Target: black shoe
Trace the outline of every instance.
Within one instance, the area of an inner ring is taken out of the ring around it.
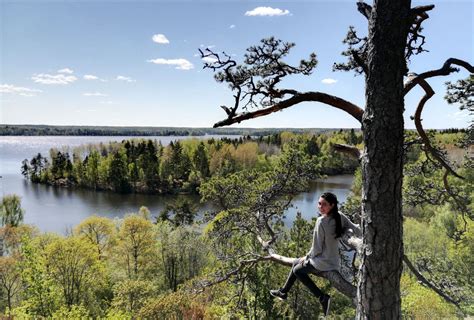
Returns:
[[[329,295],[323,294],[323,295],[320,299],[320,304],[321,302],[322,309],[324,316],[328,316],[330,308],[330,302],[331,298]]]
[[[275,297],[281,300],[286,300],[287,298],[287,293],[282,292],[279,290],[270,290],[270,294],[274,297]]]

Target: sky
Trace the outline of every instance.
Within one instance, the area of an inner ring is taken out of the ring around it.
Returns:
[[[311,76],[296,76],[283,80],[281,87],[303,91],[319,91],[339,96],[364,108],[364,78],[347,72],[332,72],[332,64],[346,60],[339,54],[346,49],[342,42],[350,25],[354,26],[360,35],[367,35],[367,20],[356,10],[356,1],[343,0],[337,1],[216,1],[167,1],[81,0],[71,1],[49,0],[0,0],[0,124],[37,124],[60,125],[210,127],[227,116],[219,106],[233,104],[232,93],[226,84],[216,83],[211,70],[204,69],[198,50],[207,48],[230,55],[241,63],[247,48],[270,36],[296,44],[286,61],[295,64],[315,51],[319,64]],[[409,70],[417,73],[440,68],[447,58],[456,57],[474,64],[474,0],[455,1],[439,0],[428,2],[413,2],[412,6],[435,4],[435,9],[429,12],[430,18],[423,23],[427,52],[412,58]],[[346,113],[320,103],[302,103],[272,115],[244,122],[233,127],[326,128],[357,128],[361,125]],[[466,111],[462,112],[456,105],[449,105],[444,101],[445,81],[466,78],[468,73],[463,71],[448,77],[437,78],[429,81],[437,94],[426,104],[422,117],[425,128],[467,127],[472,119]],[[405,128],[415,128],[410,117],[424,92],[415,88],[406,98]]]

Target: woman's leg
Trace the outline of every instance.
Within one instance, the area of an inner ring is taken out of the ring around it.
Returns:
[[[317,297],[319,298],[323,296],[323,292],[319,289],[309,276],[309,273],[315,273],[316,269],[312,266],[309,260],[305,260],[303,261],[292,268],[292,272],[294,275],[296,277]]]
[[[304,258],[300,258],[294,262],[292,267],[289,273],[286,281],[284,285],[278,290],[283,293],[288,293],[293,285],[297,278],[295,274],[294,273],[295,268],[299,266],[300,264],[304,263]]]

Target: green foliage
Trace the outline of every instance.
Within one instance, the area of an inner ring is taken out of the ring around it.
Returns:
[[[74,230],[77,235],[86,239],[91,243],[97,247],[97,251],[100,259],[107,254],[114,240],[115,233],[114,226],[111,220],[107,218],[95,216],[90,216],[81,222]]]
[[[455,307],[445,301],[433,291],[420,285],[414,278],[404,274],[401,279],[402,313],[404,317],[412,319],[457,319]]]
[[[157,218],[158,221],[168,221],[172,223],[176,227],[183,225],[190,225],[194,222],[197,211],[197,206],[189,200],[185,198],[179,198],[173,202],[167,204],[163,210],[162,210]]]
[[[70,307],[62,306],[56,311],[54,313],[51,318],[54,320],[72,319],[77,320],[86,320],[91,318],[91,317],[87,309],[82,305],[74,305]]]
[[[194,301],[190,295],[182,291],[179,291],[162,295],[148,302],[140,311],[137,316],[142,319],[203,319],[206,314],[205,306]]]
[[[48,273],[56,287],[60,288],[61,296],[65,304],[69,307],[82,304],[87,305],[90,311],[96,301],[95,296],[96,291],[102,286],[104,266],[99,259],[96,247],[88,241],[75,237],[69,237],[64,239],[60,238],[47,245],[44,251],[45,257],[45,261],[48,267]]]
[[[157,224],[157,238],[159,245],[158,253],[161,263],[160,278],[162,286],[167,290],[178,291],[178,286],[199,275],[208,263],[208,257],[209,251],[208,246],[202,238],[200,233],[196,230],[192,228],[187,228],[183,226],[175,226],[165,221]]]
[[[155,234],[152,223],[148,220],[135,214],[133,214],[126,217],[121,224],[118,236],[118,244],[115,248],[115,255],[119,265],[125,267],[127,279],[138,279],[145,278],[152,267],[153,261],[156,261]]]
[[[24,300],[22,303],[23,308],[17,311],[21,313],[25,311],[31,316],[38,317],[50,317],[60,304],[59,289],[54,283],[47,273],[46,261],[45,257],[42,253],[38,243],[34,244],[30,239],[25,238],[21,247],[21,252],[22,258],[20,261],[20,268],[22,271],[22,279],[26,286],[22,293]]]
[[[15,195],[4,195],[2,199],[0,214],[0,218],[1,226],[10,226],[15,227],[21,224],[23,220],[24,211],[21,207],[21,200],[19,196]]]
[[[118,283],[114,287],[114,297],[112,303],[112,307],[116,309],[124,312],[127,314],[136,314],[144,305],[148,298],[152,297],[155,292],[155,288],[149,281],[137,280],[130,280],[126,279]]]

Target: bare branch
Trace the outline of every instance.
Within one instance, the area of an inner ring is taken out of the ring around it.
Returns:
[[[435,5],[425,5],[423,6],[418,6],[411,9],[411,13],[416,16],[417,15],[422,15],[426,13],[428,11],[432,11],[430,10],[434,9]]]
[[[463,231],[464,233],[467,229],[467,222],[465,216],[466,213],[469,214],[469,210],[465,204],[459,199],[457,194],[453,192],[450,186],[447,177],[448,179],[449,172],[450,171],[446,170],[444,175],[443,176],[443,183],[446,191],[455,202],[459,210],[461,211],[462,215],[461,214],[464,223],[464,227]]]
[[[341,98],[320,92],[304,92],[295,94],[294,96],[286,100],[284,100],[270,107],[251,112],[245,112],[226,119],[215,124],[213,128],[229,125],[236,123],[239,123],[245,120],[261,117],[287,108],[300,103],[312,101],[324,103],[345,111],[351,115],[360,122],[362,119],[363,109]]]
[[[461,310],[459,304],[459,302],[455,300],[451,297],[449,296],[440,289],[434,284],[424,277],[415,267],[411,262],[406,255],[403,255],[403,260],[408,267],[420,282],[434,291],[444,299],[448,302],[454,304],[457,308]]]
[[[357,147],[345,144],[334,144],[333,146],[334,150],[338,151],[339,152],[345,153],[357,159],[360,159],[361,157],[361,149],[360,151]]]

